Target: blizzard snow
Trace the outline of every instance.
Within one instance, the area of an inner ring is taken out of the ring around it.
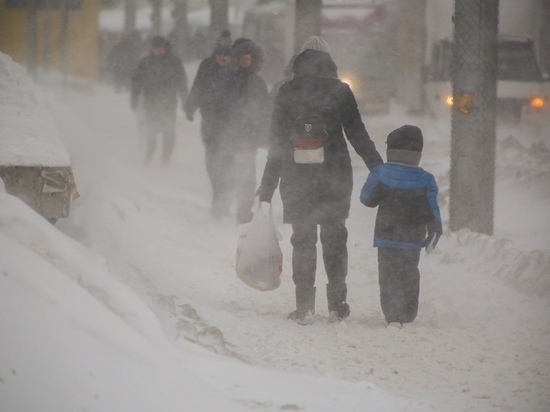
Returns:
[[[164,168],[158,159],[149,167],[142,166],[142,145],[127,94],[114,94],[107,86],[96,86],[84,92],[58,88],[53,83],[35,88],[46,100],[61,137],[68,150],[81,197],[74,202],[70,217],[52,226],[17,199],[0,190],[0,410],[8,412],[33,411],[309,411],[496,411],[547,412],[550,408],[550,164],[548,129],[542,140],[511,129],[499,130],[496,179],[495,237],[464,231],[444,234],[435,252],[421,257],[421,302],[417,321],[401,329],[386,328],[379,306],[376,252],[371,246],[375,212],[359,204],[358,191],[369,172],[355,155],[355,192],[349,221],[349,298],[352,314],[343,324],[329,324],[324,293],[326,276],[319,261],[317,309],[313,326],[299,326],[285,319],[295,303],[290,268],[290,227],[281,224],[281,204],[278,195],[273,199],[275,217],[283,237],[284,264],[281,287],[271,292],[258,292],[238,280],[234,269],[238,227],[229,221],[219,226],[209,221],[209,187],[199,135],[199,121],[178,123],[178,139],[172,164]],[[395,104],[390,115],[363,119],[382,154],[387,133],[407,122],[421,126],[426,140],[422,166],[434,173],[440,187],[440,205],[447,230],[449,189],[449,126],[436,120],[409,117]],[[10,101],[0,97],[0,120],[9,122],[15,117]],[[28,120],[13,127],[37,126],[41,119],[28,116],[26,105],[17,110]],[[0,70],[0,83],[14,89],[20,85]],[[258,175],[262,170],[266,153],[258,154]],[[196,63],[187,67],[190,78],[195,74]]]
[[[70,166],[69,154],[60,139],[58,130],[44,102],[40,97],[40,91],[36,89],[22,67],[17,64],[7,55],[0,53],[0,166]]]

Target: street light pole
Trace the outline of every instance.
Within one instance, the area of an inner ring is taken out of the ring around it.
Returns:
[[[452,73],[453,105],[451,125],[451,168],[450,191],[450,228],[453,232],[466,227],[474,232],[493,235],[495,163],[496,117],[498,19],[499,0],[455,0]]]

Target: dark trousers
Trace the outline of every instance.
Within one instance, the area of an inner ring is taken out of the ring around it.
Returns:
[[[162,159],[163,163],[167,164],[169,161],[175,146],[175,139],[176,135],[175,130],[175,114],[172,116],[158,116],[150,115],[146,116],[144,126],[145,124],[145,131],[147,142],[145,161],[148,165],[151,161],[157,146],[157,134],[161,134],[163,142]]]
[[[392,322],[407,323],[414,321],[417,315],[419,298],[419,291],[420,275],[418,267],[420,256],[420,249],[413,250],[392,248],[378,248],[379,279],[381,306],[385,319],[388,323]]]
[[[347,242],[348,234],[344,219],[320,224],[320,238],[322,246],[323,260],[329,283],[327,287],[328,294],[341,302],[345,300],[347,289],[345,281],[347,274],[348,261]],[[314,288],[316,271],[317,253],[317,224],[305,221],[292,224],[293,232],[290,240],[293,247],[292,265],[293,271],[293,280],[297,290]]]
[[[235,195],[236,201],[236,219],[238,224],[242,224],[250,222],[253,216],[252,209],[255,200],[256,180],[256,149],[242,149],[234,152],[232,157],[231,178],[232,191]]]
[[[210,180],[212,191],[211,216],[216,219],[220,218],[229,214],[231,203],[229,170],[231,163],[231,156],[220,148],[219,139],[210,139],[208,140],[203,140],[205,149],[205,157],[206,169]]]

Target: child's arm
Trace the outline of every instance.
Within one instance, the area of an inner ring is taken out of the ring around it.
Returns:
[[[439,207],[437,201],[438,188],[434,178],[432,175],[428,185],[427,197],[435,218],[427,224],[427,229],[428,235],[423,245],[426,247],[426,252],[429,253],[435,248],[442,233],[442,225]]]
[[[380,183],[380,180],[378,171],[378,167],[372,170],[362,188],[360,195],[360,200],[365,206],[375,208],[380,203],[382,196],[379,183]]]

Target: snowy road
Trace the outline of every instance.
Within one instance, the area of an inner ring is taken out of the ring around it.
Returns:
[[[174,160],[167,168],[158,162],[149,167],[142,167],[139,137],[126,94],[116,95],[102,85],[86,93],[69,90],[63,95],[54,88],[46,89],[68,105],[55,107],[72,160],[81,196],[70,219],[58,223],[58,228],[104,257],[117,277],[132,288],[159,317],[168,336],[176,343],[194,341],[216,352],[264,367],[371,383],[408,403],[407,411],[514,411],[547,412],[550,406],[550,154],[519,145],[517,139],[499,138],[495,227],[495,238],[464,232],[444,235],[435,253],[421,258],[421,301],[417,322],[400,330],[386,328],[379,307],[376,254],[371,244],[375,212],[360,205],[355,194],[349,222],[349,302],[353,314],[344,324],[329,325],[324,294],[326,276],[319,263],[317,282],[317,311],[314,325],[303,327],[286,320],[286,314],[293,309],[294,299],[290,268],[289,226],[278,225],[285,238],[281,244],[285,258],[281,288],[271,292],[256,292],[239,281],[234,272],[234,255],[238,228],[232,224],[218,226],[209,222],[209,191],[197,118],[194,123],[180,122]],[[446,224],[448,213],[448,128],[432,120],[410,118],[396,110],[391,116],[363,120],[382,154],[386,133],[407,122],[422,126],[426,141],[422,165],[435,174],[441,191],[442,213]],[[367,169],[354,158],[356,193],[367,175]],[[281,220],[281,202],[277,196],[273,202],[277,221]],[[258,175],[262,170],[265,151],[258,156]],[[338,399],[337,389],[326,397]],[[90,128],[83,131],[81,121]]]

